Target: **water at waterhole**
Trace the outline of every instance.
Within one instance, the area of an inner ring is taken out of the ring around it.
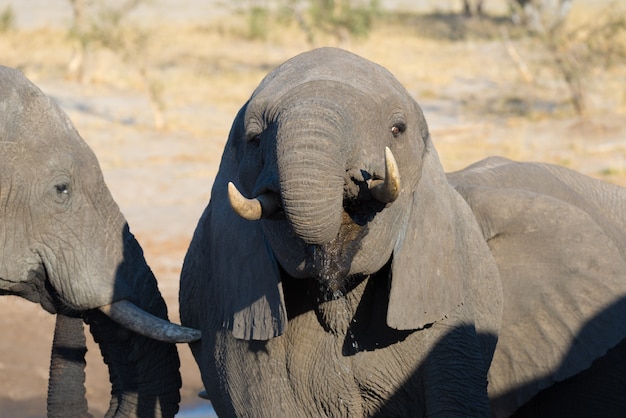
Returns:
[[[176,418],[217,418],[218,416],[214,410],[210,402],[206,401],[202,401],[194,405],[181,406],[180,410],[176,416]]]

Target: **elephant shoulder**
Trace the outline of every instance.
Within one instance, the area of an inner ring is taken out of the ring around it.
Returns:
[[[459,184],[465,184],[472,181],[475,177],[487,172],[492,171],[496,168],[508,165],[514,163],[513,161],[504,157],[496,156],[492,156],[483,159],[470,165],[463,169],[454,172],[446,173],[449,182],[454,185]]]

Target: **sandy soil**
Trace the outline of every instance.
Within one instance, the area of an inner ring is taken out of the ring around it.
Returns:
[[[284,60],[311,47],[300,33],[272,34],[264,41],[250,41],[232,32],[231,23],[221,21],[213,24],[163,25],[151,33],[151,44],[142,53],[151,78],[161,84],[166,129],[154,130],[151,108],[135,62],[122,61],[117,55],[104,51],[93,52],[88,61],[88,84],[65,79],[65,67],[73,51],[62,29],[26,29],[0,35],[0,63],[20,68],[47,93],[58,100],[98,156],[109,187],[142,245],[168,304],[172,320],[178,321],[178,277],[184,255],[198,218],[210,196],[210,190],[233,117],[266,72]],[[552,74],[536,68],[538,76],[533,84],[525,84],[500,39],[476,39],[456,41],[421,36],[418,27],[405,25],[401,28],[386,26],[377,28],[368,39],[345,44],[331,39],[320,42],[346,47],[389,68],[422,105],[445,169],[451,171],[490,155],[502,155],[519,160],[532,160],[558,163],[608,181],[626,185],[626,97],[624,93],[626,70],[623,66],[595,73],[590,82],[591,108],[589,117],[582,122],[564,102],[564,85]],[[37,306],[13,297],[0,299],[0,417],[44,417],[49,357],[54,319]],[[87,384],[90,407],[96,416],[101,416],[109,400],[108,376],[97,347],[89,341]],[[183,405],[190,406],[198,402],[196,394],[203,386],[188,347],[179,346],[182,361]],[[532,56],[532,50],[521,40],[517,46],[523,55]]]

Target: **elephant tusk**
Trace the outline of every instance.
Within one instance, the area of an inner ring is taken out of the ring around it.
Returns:
[[[384,203],[392,203],[398,198],[400,191],[400,175],[396,161],[390,149],[386,146],[385,151],[385,180],[375,180],[370,183],[370,188],[372,196],[377,200]]]
[[[196,341],[201,338],[201,331],[174,324],[168,321],[153,315],[143,310],[131,302],[126,300],[122,300],[97,308],[114,321],[128,329],[146,337],[156,340],[169,343],[186,343]]]
[[[228,195],[231,206],[236,213],[242,218],[253,221],[270,216],[276,212],[280,206],[279,200],[277,195],[273,193],[268,193],[260,195],[255,198],[249,199],[243,196],[232,182],[228,182]]]

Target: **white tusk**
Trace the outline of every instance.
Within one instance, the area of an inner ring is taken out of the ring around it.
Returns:
[[[385,179],[372,181],[370,184],[370,189],[373,197],[377,200],[384,203],[391,203],[398,198],[400,191],[400,175],[396,161],[390,149],[386,146],[385,151]]]
[[[128,329],[146,337],[165,342],[172,343],[181,343],[197,341],[201,338],[201,332],[198,330],[177,325],[149,313],[143,310],[130,301],[125,300],[121,300],[111,304],[103,306],[98,309],[114,321]]]
[[[260,201],[256,199],[248,199],[243,196],[232,182],[228,182],[228,195],[231,206],[236,213],[243,218],[249,220],[257,220],[261,219],[262,213],[262,209]]]
[[[267,217],[275,213],[280,206],[278,195],[271,193],[266,193],[255,198],[249,199],[243,196],[232,182],[228,182],[228,196],[231,206],[236,213],[243,218],[252,221]]]

